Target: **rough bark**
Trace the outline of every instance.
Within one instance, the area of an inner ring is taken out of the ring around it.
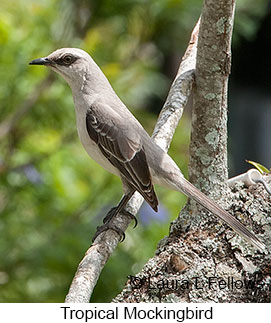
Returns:
[[[215,198],[220,198],[220,192],[225,191],[225,182],[228,177],[227,158],[227,101],[228,77],[230,72],[231,60],[231,43],[234,15],[235,1],[231,0],[218,1],[214,0],[205,0],[203,6],[199,35],[196,68],[196,85],[194,89],[194,102],[192,114],[192,128],[190,150],[189,180],[198,187],[206,194],[211,194]]]
[[[204,0],[199,29],[196,60],[195,79],[195,84],[193,90],[192,126],[191,133],[190,150],[189,173],[189,180],[203,192],[219,203],[222,207],[226,209],[230,207],[232,198],[231,193],[226,183],[228,177],[227,158],[227,101],[228,81],[231,65],[231,44],[235,4],[235,0],[214,1],[216,0]],[[210,220],[215,219],[212,214],[208,214],[201,212],[202,208],[191,199],[186,207],[186,212],[181,212],[179,216],[171,225],[170,232],[182,232],[189,229],[193,230],[193,228],[205,231],[210,225]]]
[[[241,238],[230,230],[210,222],[209,227],[202,228],[194,226],[187,231],[183,231],[181,235],[172,233],[169,237],[161,240],[155,256],[149,260],[140,273],[130,277],[121,293],[112,302],[271,302],[271,279],[270,252],[260,253],[243,242]],[[257,234],[270,250],[271,244],[271,228],[270,224],[271,214],[271,199],[269,195],[261,184],[254,185],[247,188],[238,182],[232,189],[232,200],[230,209],[238,218]],[[182,212],[185,218],[189,217],[190,211],[186,207]],[[271,175],[265,178],[269,186],[271,185]]]

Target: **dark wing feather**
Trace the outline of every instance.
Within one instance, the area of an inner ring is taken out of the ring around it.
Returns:
[[[130,139],[125,134],[124,128],[116,125],[117,120],[110,119],[104,115],[103,116],[100,108],[94,105],[88,109],[86,116],[86,127],[90,137],[98,146],[102,153],[109,161],[113,165],[119,170],[123,178],[131,188],[138,191],[156,212],[157,211],[158,201],[153,186],[150,172],[143,147],[137,144]]]

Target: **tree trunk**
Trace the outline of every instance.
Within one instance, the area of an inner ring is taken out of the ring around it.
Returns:
[[[244,242],[240,236],[232,231],[194,203],[190,202],[182,211],[177,219],[172,223],[169,236],[160,241],[155,256],[148,261],[140,273],[134,276],[130,276],[123,290],[112,302],[270,302],[271,291],[270,284],[271,279],[270,262],[270,256],[259,252]],[[270,196],[260,184],[247,188],[237,183],[230,192],[226,182],[228,176],[227,169],[227,93],[228,77],[230,70],[230,50],[235,2],[231,0],[218,1],[214,0],[205,0],[202,12],[198,43],[194,93],[194,104],[192,122],[192,131],[190,149],[190,180],[206,194],[210,195],[217,200],[240,220],[253,231],[270,247],[270,215],[271,203]],[[271,183],[271,175],[266,179]]]
[[[189,177],[190,181],[200,188],[206,194],[211,194],[219,199],[221,190],[225,190],[225,184],[228,177],[227,158],[227,99],[228,81],[231,65],[231,43],[234,15],[235,1],[229,0],[220,1],[212,0],[205,0],[203,7],[200,27],[199,32],[198,45],[195,76],[196,80],[194,91],[194,102],[192,114],[192,128],[190,148],[190,162]]]
[[[227,302],[271,302],[271,279],[270,256],[267,252],[261,253],[244,243],[240,237],[231,230],[210,221],[209,226],[199,227],[191,226],[188,231],[171,232],[170,236],[161,240],[157,249],[156,255],[147,262],[141,272],[134,276],[130,276],[123,290],[112,302]],[[238,182],[232,189],[231,211],[257,234],[270,251],[270,220],[271,200],[269,195],[261,184],[251,186],[247,188]],[[190,211],[186,207],[180,214],[186,218],[190,216]],[[270,188],[271,182],[271,175],[267,175],[266,180]]]

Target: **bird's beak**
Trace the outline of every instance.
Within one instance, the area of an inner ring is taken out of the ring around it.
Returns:
[[[44,58],[40,58],[32,60],[29,64],[30,65],[51,65],[52,61],[51,63],[51,60],[46,57]]]

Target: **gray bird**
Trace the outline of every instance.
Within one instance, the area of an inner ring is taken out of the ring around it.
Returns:
[[[105,221],[105,228],[109,227],[110,219],[123,209],[135,191],[139,192],[153,209],[157,212],[158,202],[153,185],[158,184],[185,194],[217,216],[243,237],[260,250],[264,250],[264,244],[233,216],[224,210],[185,179],[182,173],[171,157],[154,142],[138,121],[126,107],[114,91],[106,77],[91,57],[84,50],[73,48],[63,48],[53,52],[49,56],[33,60],[28,64],[35,65],[46,65],[63,77],[69,85],[72,91],[76,114],[76,119],[78,134],[82,144],[89,156],[105,169],[121,178],[123,186],[124,195],[119,204],[107,217]]]

